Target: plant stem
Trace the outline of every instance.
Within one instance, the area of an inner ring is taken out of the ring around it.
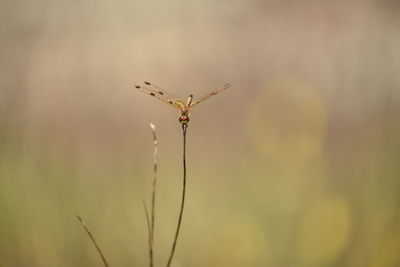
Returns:
[[[82,219],[79,215],[76,215],[76,216],[84,228],[91,240],[95,247],[103,262],[106,267],[109,267],[109,264],[108,264],[106,259],[99,246],[94,238],[93,234],[91,232]]]
[[[157,160],[157,152],[158,154],[157,143],[158,143],[154,124],[151,123],[150,126],[152,130],[153,136],[154,151],[153,158],[153,172],[154,172],[152,188],[151,212],[151,225],[150,246],[150,267],[153,267],[154,263],[154,258],[153,254],[154,246],[154,237],[155,215],[155,204],[156,196],[157,174],[157,169],[158,165]]]
[[[142,199],[146,218],[146,220],[148,231],[148,237],[149,255],[149,263],[150,267],[152,266],[152,232],[150,222],[149,215],[146,203],[144,199]]]
[[[169,267],[172,261],[174,254],[180,230],[182,219],[185,201],[186,187],[186,133],[187,125],[183,124],[182,123],[183,139],[183,179],[182,196],[180,210],[177,227],[176,229],[175,236],[172,247],[170,255],[167,263],[167,267]]]

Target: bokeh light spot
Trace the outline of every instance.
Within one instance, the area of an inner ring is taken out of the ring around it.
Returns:
[[[338,196],[328,196],[306,210],[300,223],[296,244],[296,258],[300,266],[329,266],[344,250],[349,239],[350,227],[350,209],[346,201],[342,198]]]

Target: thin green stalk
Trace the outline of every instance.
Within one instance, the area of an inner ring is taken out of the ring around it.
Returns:
[[[148,233],[149,255],[149,266],[152,267],[154,266],[154,239],[155,217],[155,204],[156,196],[157,174],[157,165],[158,167],[157,158],[158,151],[157,147],[157,143],[158,143],[154,124],[150,123],[150,126],[152,130],[153,136],[154,151],[153,158],[154,158],[153,163],[153,173],[154,173],[152,185],[151,209],[150,214],[151,212],[151,219],[149,218],[149,214],[146,203],[143,199],[143,201],[147,224],[148,228]]]
[[[154,124],[150,123],[150,126],[152,130],[153,136],[154,151],[153,158],[153,173],[154,173],[152,186],[152,190],[151,211],[151,234],[150,238],[151,242],[150,251],[150,267],[153,267],[154,263],[154,258],[153,254],[154,248],[154,242],[155,214],[155,206],[156,196],[157,174],[157,170],[158,166],[157,159],[157,155],[158,151],[157,144],[158,143]]]
[[[144,199],[142,199],[146,218],[146,220],[148,231],[148,237],[149,255],[149,264],[151,267],[152,261],[152,232],[150,222],[149,215],[146,203]]]
[[[184,207],[185,202],[186,186],[186,135],[187,125],[183,124],[182,123],[183,137],[183,179],[182,196],[180,210],[177,226],[173,243],[170,255],[166,266],[169,267],[172,261],[174,254],[179,234],[181,225]]]
[[[104,255],[96,241],[93,235],[89,229],[86,225],[85,223],[79,215],[76,215],[76,216],[84,228],[91,240],[96,249],[102,260],[105,266],[105,267],[109,267],[109,265]]]

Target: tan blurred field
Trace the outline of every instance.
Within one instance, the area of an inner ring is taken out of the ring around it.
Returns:
[[[91,228],[112,266],[148,266],[146,222],[141,198],[149,199],[152,175],[152,138],[149,122],[156,124],[159,142],[159,174],[155,244],[156,266],[164,266],[169,253],[177,218],[181,191],[181,131],[176,110],[136,90],[133,85],[148,80],[182,97],[191,93],[198,97],[228,82],[234,86],[197,107],[192,111],[188,131],[188,192],[182,229],[173,267],[245,267],[249,266],[294,267],[344,266],[389,267],[400,266],[400,7],[395,0],[305,1],[278,0],[186,1],[54,1],[0,0],[0,267],[41,266],[101,266],[101,261],[74,214],[80,214]]]

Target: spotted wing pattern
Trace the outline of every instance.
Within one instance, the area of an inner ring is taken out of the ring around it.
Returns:
[[[179,99],[172,97],[162,89],[155,86],[148,82],[145,82],[145,86],[135,85],[135,89],[136,88],[141,91],[162,101],[165,103],[175,107],[179,109],[181,109],[181,105]]]
[[[156,92],[160,95],[164,95],[167,96],[172,99],[178,99],[180,98],[170,92],[167,91],[152,83],[145,81],[144,84],[148,87],[155,91]]]

